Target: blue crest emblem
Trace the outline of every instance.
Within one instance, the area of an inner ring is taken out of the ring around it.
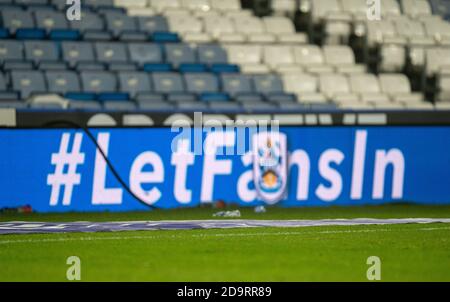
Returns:
[[[284,198],[287,186],[287,139],[285,134],[277,132],[260,132],[253,135],[253,170],[255,187],[257,192],[258,198],[269,204],[274,204]]]

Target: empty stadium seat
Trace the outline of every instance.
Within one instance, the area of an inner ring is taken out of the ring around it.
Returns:
[[[46,92],[47,88],[43,73],[39,71],[33,71],[29,70],[25,71],[19,70],[21,71],[13,70],[11,73],[11,78],[12,86],[13,90],[20,92],[20,98],[27,99],[30,95],[38,93]]]
[[[85,92],[94,92],[98,93],[105,92],[113,92],[117,90],[117,81],[116,77],[113,73],[104,71],[81,71],[80,74],[82,89]]]
[[[55,93],[60,93],[64,94],[68,92],[80,92],[81,88],[80,82],[78,76],[77,72],[67,71],[47,71],[45,74],[46,81],[48,86],[48,91]]]

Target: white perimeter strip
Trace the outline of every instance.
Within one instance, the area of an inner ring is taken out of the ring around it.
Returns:
[[[239,219],[219,220],[194,220],[172,221],[152,221],[110,222],[71,222],[65,223],[43,222],[6,222],[0,223],[0,234],[20,234],[43,233],[95,232],[134,231],[157,230],[181,230],[204,229],[220,229],[243,228],[266,227],[299,227],[322,226],[339,226],[372,225],[407,224],[418,223],[424,224],[431,223],[450,223],[450,218],[417,218],[395,219],[382,219],[360,218],[358,219],[335,219],[313,220],[243,220]]]

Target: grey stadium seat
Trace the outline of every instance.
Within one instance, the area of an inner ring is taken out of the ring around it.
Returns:
[[[188,73],[184,74],[184,78],[186,85],[186,89],[188,92],[195,93],[213,92],[217,92],[219,89],[218,81],[216,76],[212,74],[208,73]]]
[[[161,46],[157,44],[147,43],[128,43],[128,49],[130,56],[130,60],[137,63],[141,64],[148,63],[158,63],[163,61]]]
[[[151,75],[154,91],[160,93],[164,93],[185,92],[184,84],[180,74],[172,72],[156,72]]]
[[[13,40],[0,40],[0,63],[6,60],[23,60],[24,56],[23,49],[23,45],[21,42]]]
[[[114,73],[102,71],[82,71],[80,74],[82,85],[83,91],[88,92],[112,92],[117,90],[117,81],[116,77]]]
[[[55,61],[59,59],[59,53],[58,49],[56,45],[53,41],[24,41],[25,52],[25,56],[28,60],[36,62],[45,61]]]
[[[159,31],[161,32],[165,32],[169,31],[168,24],[166,18],[162,16],[157,15],[155,16],[141,16],[137,18],[139,30],[144,32],[151,33]]]
[[[37,10],[36,12],[35,10],[36,25],[37,27],[47,29],[45,30],[60,29],[64,29],[68,28],[68,26],[65,14],[61,12],[54,11],[48,10]]]
[[[102,31],[105,27],[103,19],[97,14],[92,12],[84,11],[82,10],[81,16],[81,20],[78,21],[76,20],[69,22],[69,24],[72,29],[76,29],[80,31],[80,32],[84,32],[87,30]]]
[[[254,87],[256,92],[264,94],[273,93],[279,93],[284,91],[283,87],[283,83],[281,79],[278,75],[270,74],[268,75],[255,75],[253,78]]]
[[[21,98],[27,99],[32,93],[39,93],[46,92],[46,85],[45,81],[44,76],[41,71],[35,71],[30,70],[26,71],[11,71],[11,78],[12,86],[13,90],[21,92]]]
[[[216,44],[202,44],[197,47],[198,58],[199,62],[202,63],[210,64],[217,63],[227,63],[227,54],[226,52],[220,45]]]
[[[114,12],[107,12],[104,17],[106,21],[106,26],[109,31],[113,33],[114,36],[119,36],[122,32],[127,31],[133,31],[137,30],[137,26],[135,18],[132,17],[122,13]]]
[[[89,42],[73,42],[63,41],[61,44],[62,51],[62,55],[63,59],[71,65],[75,65],[80,62],[89,62],[95,60],[94,52],[92,44]]]
[[[45,74],[49,92],[61,93],[72,92],[79,92],[81,88],[80,83],[77,72],[67,71],[47,71]]]
[[[127,92],[133,97],[139,93],[146,92],[150,92],[152,89],[150,78],[148,74],[144,72],[121,72],[118,74],[119,82],[119,90],[123,92]]]
[[[166,61],[175,65],[176,66],[180,64],[181,63],[194,63],[196,62],[196,58],[194,50],[189,46],[186,44],[167,44],[166,46],[165,44],[165,49]]]
[[[95,44],[96,56],[98,61],[107,63],[118,62],[124,62],[128,61],[128,56],[126,46],[124,43],[108,42],[99,42]]]
[[[243,93],[252,93],[253,91],[250,76],[246,75],[238,74],[223,74],[219,77],[221,77],[222,88],[224,92],[228,93],[231,96],[235,96],[236,94]]]
[[[30,12],[15,8],[7,7],[1,10],[1,15],[3,22],[3,26],[8,29],[13,33],[15,33],[17,29],[22,28],[35,28],[34,20]]]

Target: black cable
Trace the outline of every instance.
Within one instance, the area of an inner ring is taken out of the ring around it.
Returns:
[[[159,209],[153,205],[148,204],[134,193],[130,188],[124,181],[108,158],[99,145],[97,141],[94,136],[87,127],[83,126],[71,121],[65,120],[56,120],[54,121],[48,122],[43,125],[44,128],[50,127],[54,127],[64,125],[70,126],[77,129],[81,129],[90,139],[100,153],[104,160],[116,179],[125,190],[134,198],[139,202],[144,205],[152,209]]]

